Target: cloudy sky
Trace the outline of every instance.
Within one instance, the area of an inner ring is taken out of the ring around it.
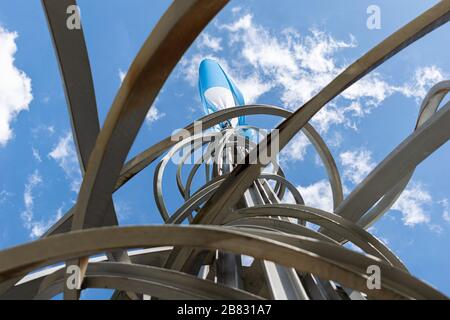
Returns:
[[[171,76],[150,112],[129,157],[133,156],[202,115],[197,86],[198,63],[205,57],[215,58],[235,80],[249,103],[264,103],[295,110],[319,91],[347,66],[383,39],[438,1],[430,0],[363,1],[233,0],[200,36],[183,58]],[[0,248],[6,248],[35,239],[71,207],[76,199],[81,180],[78,162],[73,142],[64,94],[45,19],[38,0],[0,1],[0,207]],[[330,147],[340,169],[346,195],[350,192],[400,143],[413,131],[422,99],[431,86],[450,77],[450,63],[445,45],[450,35],[450,25],[445,25],[406,49],[350,88],[330,103],[313,118],[312,123]],[[450,268],[450,259],[447,248],[450,243],[450,170],[447,165],[450,154],[450,145],[445,145],[417,168],[413,178],[403,195],[386,215],[371,228],[371,232],[391,247],[402,259],[415,275],[450,295],[450,278],[446,273]],[[93,75],[100,118],[103,122],[121,82],[140,47],[170,2],[162,0],[79,0]],[[281,154],[280,159],[288,177],[297,185],[308,205],[332,210],[331,194],[325,171],[312,147],[303,135],[297,135]],[[153,202],[152,177],[154,166],[150,166],[114,195],[115,205],[122,225],[160,223],[161,219]],[[369,30],[366,25],[368,5],[378,5],[381,10],[381,30]],[[270,128],[281,120],[256,117],[249,121]],[[169,186],[169,210],[175,210],[181,201]]]

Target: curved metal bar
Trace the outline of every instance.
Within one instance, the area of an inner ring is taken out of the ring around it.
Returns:
[[[214,150],[215,152],[216,147],[214,144],[210,144],[210,145],[206,151],[203,159],[199,159],[195,164],[193,168],[190,172],[185,186],[181,185],[185,199],[186,201],[191,195],[191,188],[192,182],[198,170],[202,164],[202,160],[205,164],[208,163],[213,156]],[[219,145],[223,143],[219,142]]]
[[[191,196],[191,187],[193,179],[196,173],[197,172],[201,165],[201,160],[204,160],[204,164],[208,163],[211,158],[217,158],[217,156],[213,155],[217,149],[221,148],[226,142],[226,135],[216,144],[218,145],[211,144],[210,147],[206,152],[206,156],[198,161],[190,172],[187,180],[186,185],[184,188],[185,200],[188,200]],[[217,160],[213,160],[213,162],[215,161]]]
[[[301,241],[312,250],[310,251],[259,236],[218,227],[194,226],[148,226],[146,227],[129,227],[125,228],[111,227],[96,229],[91,229],[54,236],[0,252],[0,282],[15,276],[24,274],[34,269],[60,261],[82,256],[88,256],[103,251],[124,248],[159,246],[163,245],[200,247],[208,249],[248,255],[260,259],[272,261],[305,272],[313,273],[324,279],[331,279],[337,281],[343,285],[361,291],[367,291],[366,282],[367,278],[366,269],[369,265],[377,264],[382,269],[382,290],[370,290],[366,293],[373,298],[396,298],[405,297],[415,299],[446,299],[444,295],[403,271],[391,266],[376,258],[362,255],[329,243],[299,237],[289,236]],[[327,256],[320,256],[317,252],[325,252]],[[282,236],[273,233],[277,237]],[[72,245],[77,242],[77,246]]]
[[[166,223],[171,224],[181,224],[185,219],[191,215],[193,211],[200,207],[200,205],[209,199],[220,186],[222,182],[226,179],[227,175],[219,176],[209,182],[205,185],[184,203],[174,214],[170,216]],[[274,176],[279,178],[280,183],[286,180],[284,178],[279,176]],[[260,178],[264,178],[266,174],[262,174]],[[299,198],[301,200],[301,194]],[[269,175],[271,177],[273,176]]]
[[[231,143],[226,141],[226,135],[224,138],[216,145],[218,146],[213,145],[205,152],[206,156],[198,160],[191,171],[188,177],[185,188],[182,184],[181,179],[182,178],[178,178],[178,174],[181,170],[180,166],[178,167],[177,178],[177,182],[180,192],[185,195],[185,200],[189,199],[190,195],[190,191],[192,182],[201,164],[201,161],[207,163],[212,155],[211,154],[211,149],[222,149],[224,144]],[[283,198],[286,186],[288,182],[285,178],[284,173],[280,166],[276,165],[273,161],[274,167],[278,167],[278,174],[280,178],[271,179],[277,182],[275,189],[279,198]],[[246,143],[256,146],[257,145],[247,140]],[[298,190],[296,190],[291,184],[291,188],[295,189],[298,195]],[[235,145],[234,141],[228,146]],[[296,198],[301,200],[301,196]],[[217,157],[220,158],[220,153]]]
[[[196,151],[200,146],[197,145],[190,149],[190,153],[186,154],[180,162],[177,169],[177,185],[180,192],[185,199],[188,199],[190,196],[190,187],[192,183],[194,177],[199,168],[204,162],[205,166],[213,156],[213,152],[217,150],[222,149],[225,144],[229,143],[228,141],[232,135],[233,136],[236,131],[243,127],[235,128],[228,129],[224,131],[225,133],[218,143],[213,144],[213,140],[207,150],[204,153],[202,158],[197,160],[187,179],[186,186],[184,186],[181,177],[182,167],[189,155]],[[246,143],[252,143],[247,140]],[[249,126],[245,126],[246,129]],[[219,156],[214,156],[216,158]],[[201,139],[200,137],[197,139]]]
[[[221,183],[225,180],[226,175],[222,176],[218,176],[210,181],[198,191],[190,198],[172,215],[169,218],[166,222],[168,224],[180,224],[196,209],[203,203],[212,196],[215,191],[219,188]]]
[[[89,288],[109,288],[138,293],[145,294],[162,299],[177,299],[236,300],[247,300],[262,299],[262,298],[244,291],[218,284],[189,275],[171,270],[156,267],[140,265],[132,265],[120,263],[109,263],[101,262],[88,265],[84,289]],[[43,281],[35,298],[36,300],[50,299],[62,291],[64,284],[64,270],[59,270]]]
[[[169,215],[166,208],[163,195],[163,177],[165,169],[167,165],[172,158],[178,151],[182,149],[187,145],[198,140],[202,140],[215,138],[223,135],[219,132],[205,133],[207,134],[200,133],[185,139],[176,144],[163,158],[158,164],[155,170],[154,178],[153,183],[154,196],[156,204],[161,215],[166,222],[169,218]]]
[[[296,224],[286,221],[272,218],[256,217],[248,217],[237,219],[225,224],[225,226],[242,227],[258,228],[262,228],[271,231],[276,231],[296,235],[313,238],[315,239],[332,243],[336,245],[341,245],[337,241],[311,229],[299,224]]]
[[[94,147],[96,138],[100,130],[95,93],[90,64],[82,28],[78,30],[69,30],[66,25],[67,16],[66,12],[68,7],[76,4],[76,0],[41,0],[44,11],[45,12],[56,55],[58,60],[62,80],[66,96],[67,104],[72,126],[73,136],[77,151],[82,172],[84,173],[91,153]]]
[[[365,228],[368,228],[380,218],[384,213],[388,211],[397,200],[408,184],[414,173],[414,169],[398,182],[394,187],[389,190],[377,204],[366,213],[361,213],[357,224]],[[450,81],[443,81],[432,87],[424,100],[421,106],[416,126],[414,132],[418,129],[435,114],[441,102],[450,90]],[[366,183],[363,180],[361,184]]]
[[[100,129],[95,93],[90,64],[82,27],[78,30],[69,30],[66,26],[66,21],[67,17],[66,12],[68,7],[76,4],[76,0],[41,0],[42,4],[47,20],[57,59],[65,93],[70,117],[73,136],[82,175],[84,175],[93,148]],[[104,225],[117,225],[118,223],[112,200],[112,198],[105,212],[103,220],[98,223],[91,223],[87,221],[88,227],[96,227]]]
[[[226,130],[223,139],[217,144],[216,149],[215,155],[213,163],[213,175],[220,175],[224,172],[221,172],[221,171],[223,167],[223,154],[229,139],[234,136],[234,130]]]
[[[385,194],[394,186],[406,176],[410,175],[417,166],[437,149],[450,139],[450,132],[448,129],[450,122],[450,101],[442,109],[438,111],[426,122],[398,146],[389,156],[385,158],[353,192],[349,195],[335,212],[352,221],[358,221],[361,215],[368,210]]]
[[[353,243],[367,253],[384,259],[394,266],[403,270],[407,270],[401,260],[376,238],[366,231],[355,224],[337,215],[318,209],[300,205],[280,204],[274,205],[258,206],[239,210],[230,214],[225,221],[230,222],[243,217],[272,216],[290,217],[308,221],[331,230],[345,239]]]
[[[157,202],[161,201],[162,197],[162,176],[166,165],[172,156],[186,145],[192,142],[193,140],[202,139],[202,136],[198,135],[189,140],[184,140],[174,147],[165,157],[161,162],[161,166],[158,166],[154,178],[155,186],[154,190],[156,195],[158,195]],[[278,188],[278,197],[282,198],[284,193],[285,187],[288,187],[297,203],[304,204],[302,197],[296,188],[289,181],[285,179],[282,169],[278,166],[280,175],[282,176],[276,175],[263,174],[259,177],[277,181],[276,191]],[[180,192],[189,198],[190,194],[190,186],[194,176],[200,165],[200,161],[207,161],[210,156],[210,147],[206,152],[207,156],[201,159],[199,159],[190,173],[185,187],[182,186],[180,175],[180,171],[181,166],[178,166],[177,177],[177,182]],[[321,138],[313,128],[306,128],[310,133],[311,141],[318,145],[317,149],[320,150],[321,154],[329,158],[334,166],[335,168],[334,160],[329,152],[326,152],[327,149],[325,144]],[[185,219],[188,206],[192,204],[192,200],[184,205],[175,215],[177,221],[180,221],[179,218]],[[219,150],[223,150],[222,145],[226,143],[230,135],[225,134],[217,145]],[[212,193],[216,188],[209,189],[204,191],[208,194],[205,194],[203,198],[196,200],[196,206]],[[332,172],[337,172],[337,168],[336,170],[329,170]],[[340,180],[339,175],[337,175],[339,182]],[[215,146],[211,145],[211,149]],[[330,165],[326,167],[334,167]],[[218,157],[220,160],[220,153]]]
[[[59,67],[67,102],[71,123],[73,136],[82,174],[84,175],[91,154],[100,130],[94,87],[87,49],[82,28],[75,30],[69,30],[66,25],[66,12],[68,7],[76,4],[76,0],[63,0],[59,1],[49,0],[41,0],[46,16],[56,55],[58,59]],[[93,220],[89,218],[85,221],[85,227],[94,227],[118,225],[117,217],[111,197],[102,215],[103,219]],[[114,252],[110,254],[118,261],[129,262],[129,258],[125,252]]]
[[[22,279],[6,292],[0,295],[0,300],[23,300],[21,299],[32,300],[37,295],[43,281],[47,281],[47,278],[60,270],[64,269],[65,265],[61,265],[51,268],[47,268],[38,272],[34,272]],[[153,266],[157,267],[161,267],[164,263],[172,247],[163,247],[157,248],[142,250],[133,250],[128,253],[132,263],[136,264]],[[108,261],[109,258],[105,255],[89,259],[88,269],[90,264]]]
[[[183,183],[182,178],[182,170],[185,163],[189,156],[190,157],[199,149],[204,147],[207,144],[209,144],[209,142],[204,142],[200,145],[201,144],[194,145],[194,147],[189,150],[189,153],[186,153],[179,163],[177,168],[176,179],[177,186],[180,193],[184,199],[188,199],[190,195],[187,192],[186,188]],[[211,152],[212,154],[212,148],[211,144],[210,144],[207,149],[202,155],[202,159],[197,160],[195,166],[194,164],[194,168],[196,168],[196,166],[201,166],[196,164],[200,162],[200,160],[205,159],[205,163],[209,156]],[[189,177],[192,174],[190,173]],[[191,173],[193,169],[192,168]]]
[[[46,16],[57,59],[65,93],[71,122],[72,131],[82,174],[84,175],[93,148],[100,129],[95,93],[90,64],[82,26],[79,30],[69,30],[66,25],[67,15],[66,11],[69,6],[76,5],[76,0],[40,0]],[[116,213],[111,198],[104,215],[106,216],[98,223],[91,223],[87,221],[88,227],[97,227],[103,225],[118,225]]]
[[[185,139],[177,143],[163,158],[155,169],[154,180],[154,193],[156,204],[165,222],[170,218],[166,208],[163,195],[163,176],[167,165],[172,157],[178,152],[186,147],[186,146],[199,140],[203,141],[205,140],[209,141],[221,136],[218,142],[210,144],[206,152],[206,157],[197,160],[189,175],[186,187],[186,190],[183,186],[181,180],[181,167],[186,159],[198,148],[203,144],[199,144],[190,149],[188,153],[182,158],[177,169],[177,184],[180,191],[186,200],[190,193],[189,191],[192,180],[199,167],[201,162],[208,161],[214,149],[219,153],[215,155],[216,161],[220,161],[222,152],[229,139],[233,136],[235,130],[227,130],[224,134],[215,132],[211,133],[200,133],[194,136]],[[304,202],[297,189],[284,178],[273,175],[271,180],[275,180],[280,188],[275,188],[279,190],[279,197],[284,194],[285,187],[288,186],[298,204]],[[327,154],[325,145],[323,141],[312,127],[307,129],[312,137],[311,140],[321,147],[316,148],[324,155]],[[328,152],[332,162],[333,160],[332,155]],[[327,167],[334,167],[332,165]]]
[[[266,174],[264,173],[260,175],[260,177],[269,180],[273,180],[278,182],[281,184],[285,185],[287,188],[291,193],[297,205],[298,204],[305,205],[304,200],[297,188],[288,180],[284,177],[278,175],[270,174]]]
[[[337,208],[344,199],[342,185],[340,176],[339,171],[335,168],[336,166],[335,161],[331,153],[328,148],[318,147],[313,144],[323,163],[327,173],[329,180],[331,188],[333,200],[333,208]],[[302,130],[302,131],[311,142],[316,140],[318,145],[327,145],[320,135],[320,134],[307,123]],[[279,147],[282,148],[282,146]]]
[[[433,86],[429,91],[423,101],[420,109],[418,119],[416,125],[416,129],[420,127],[434,115],[444,98],[450,91],[450,80],[446,80],[448,81],[443,81]]]

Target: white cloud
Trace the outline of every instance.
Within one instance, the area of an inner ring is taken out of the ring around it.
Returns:
[[[220,59],[211,55],[205,50],[185,59],[181,69],[184,76],[194,87],[197,83],[198,67],[201,60],[208,57],[219,61],[242,89],[249,103],[256,101],[261,95],[270,91],[276,93],[280,98],[282,106],[291,110],[297,109],[314,96],[348,66],[348,62],[340,58],[339,52],[357,47],[357,40],[351,34],[348,41],[339,40],[324,31],[313,29],[308,33],[301,34],[292,28],[285,29],[277,33],[255,23],[252,14],[246,14],[228,24],[216,24],[218,30],[223,38],[228,37],[227,41],[223,41],[224,50],[230,55],[230,65]],[[445,78],[444,72],[436,66],[419,67],[415,72],[413,79],[403,84],[390,84],[379,72],[372,72],[347,89],[337,98],[320,110],[312,119],[312,124],[323,134],[327,133],[332,125],[343,125],[348,128],[357,129],[359,121],[395,93],[420,100],[432,85]]]
[[[329,131],[330,126],[340,124],[348,124],[350,127],[350,123],[348,122],[343,108],[339,108],[336,104],[330,103],[320,110],[313,118],[312,122],[314,126],[320,133],[325,133]]]
[[[450,222],[450,215],[448,211],[444,211],[442,216],[445,221]]]
[[[363,117],[364,113],[369,113],[371,107],[376,107],[388,97],[395,92],[395,88],[385,81],[379,73],[373,72],[363,78],[344,91],[342,95],[345,99],[358,102],[365,97],[365,106],[368,110],[362,109],[358,106],[356,114]]]
[[[37,162],[41,163],[42,161],[42,159],[40,155],[39,150],[38,150],[34,148],[32,148],[32,152],[33,156]]]
[[[437,234],[442,234],[444,230],[443,227],[437,224],[429,224],[428,226],[429,230]]]
[[[125,221],[129,220],[132,215],[133,211],[131,206],[128,202],[124,201],[115,201],[114,206],[115,204],[115,208],[117,215],[121,222],[125,222]]]
[[[28,177],[28,181],[26,185],[25,186],[24,198],[24,202],[26,209],[32,209],[34,204],[34,199],[32,193],[34,188],[42,183],[42,178],[38,171],[36,170],[33,174]]]
[[[5,190],[1,190],[3,191],[0,191],[0,204],[2,204],[6,202],[8,198],[12,197],[13,195],[13,194]]]
[[[35,170],[34,173],[29,176],[26,184],[25,185],[24,195],[23,196],[25,209],[21,214],[21,218],[23,222],[25,228],[30,231],[30,238],[36,238],[42,236],[48,229],[52,225],[63,216],[62,208],[58,209],[56,216],[52,218],[47,221],[43,220],[36,220],[34,213],[34,202],[35,198],[34,193],[36,188],[37,188],[43,184],[43,180],[38,170]]]
[[[121,85],[122,84],[127,74],[127,72],[125,72],[121,69],[118,70],[118,72]]]
[[[218,59],[212,55],[204,55],[198,54],[191,57],[183,57],[180,62],[180,76],[185,80],[193,87],[197,86],[198,82],[198,72],[200,64],[202,60],[207,58],[212,59]]]
[[[335,131],[330,135],[328,136],[326,142],[328,146],[338,148],[342,145],[344,139],[342,135],[339,131]]]
[[[231,11],[234,15],[235,14],[239,13],[242,9],[242,7],[238,6],[234,7],[231,9]]]
[[[34,226],[33,220],[34,216],[33,209],[34,211],[34,198],[33,193],[34,189],[42,183],[42,178],[37,170],[33,174],[29,176],[26,184],[25,185],[25,189],[23,197],[24,201],[25,209],[21,214],[21,218],[24,222],[26,228],[31,230],[33,236],[34,232],[33,230]]]
[[[372,155],[370,151],[366,150],[357,150],[353,151],[348,151],[344,152],[339,155],[341,163],[343,167],[343,177],[354,184],[358,184],[372,171],[375,166],[375,164],[372,159]]]
[[[58,144],[55,147],[49,154],[49,157],[56,161],[61,168],[64,172],[66,177],[71,183],[70,187],[73,192],[78,192],[80,187],[82,178],[81,175],[80,166],[78,160],[78,156],[76,152],[75,147],[72,136],[72,135],[69,131],[68,133],[60,137]]]
[[[201,49],[210,49],[215,52],[219,52],[223,49],[221,45],[222,39],[217,37],[214,37],[207,33],[202,33],[197,43],[197,46]]]
[[[33,135],[34,138],[38,138],[39,137],[41,133],[45,133],[47,137],[48,136],[52,136],[55,132],[55,130],[54,126],[50,126],[42,125],[42,124],[38,126],[31,129],[31,131]]]
[[[308,148],[311,144],[307,137],[301,132],[295,136],[281,152],[280,155],[280,161],[283,165],[289,162],[303,161],[306,154]]]
[[[271,90],[272,86],[270,83],[264,82],[260,76],[256,73],[245,76],[235,75],[233,78],[236,84],[241,91],[245,98],[246,103],[249,104],[256,103],[259,97],[264,94]]]
[[[432,65],[433,66],[419,67],[415,72],[414,79],[410,82],[398,88],[398,91],[408,97],[414,97],[419,103],[426,95],[429,89],[434,85],[441,81],[445,80],[447,76],[438,66]]]
[[[270,85],[272,89],[277,89],[280,93],[280,98],[286,108],[293,110],[297,109],[310,99],[329,83],[347,66],[345,62],[338,61],[337,53],[342,50],[356,47],[356,39],[350,35],[350,41],[340,41],[325,32],[314,29],[310,30],[310,34],[300,35],[296,30],[286,29],[279,35],[273,35],[265,28],[254,23],[251,15],[246,15],[233,23],[220,27],[231,32],[231,42],[237,47],[242,59],[256,71],[262,82]],[[354,118],[358,119],[370,113],[373,108],[379,106],[387,97],[400,90],[385,81],[379,73],[373,72],[346,90],[338,100],[328,104],[313,117],[312,123],[322,133],[326,133],[332,125],[344,125],[351,128],[357,128]]]
[[[333,198],[330,183],[326,180],[322,180],[310,185],[305,187],[299,186],[297,188],[302,196],[305,202],[305,204],[311,207],[318,208],[329,212],[333,212]]]
[[[15,41],[18,35],[16,32],[9,32],[0,26],[0,68],[1,72],[0,83],[0,147],[5,146],[13,136],[11,124],[20,112],[29,109],[29,105],[33,99],[31,85],[31,79],[22,71],[17,68],[14,64],[14,57],[17,51],[17,47]]]
[[[232,45],[236,47],[243,60],[259,73],[266,82],[272,82],[273,87],[281,89],[281,99],[287,108],[296,109],[309,99],[330,81],[342,69],[337,67],[333,55],[338,50],[355,46],[353,37],[349,42],[338,41],[325,33],[312,29],[311,34],[303,37],[293,29],[285,29],[280,36],[273,35],[270,31],[263,27],[255,24],[251,15],[247,14],[232,24],[224,25],[219,28],[229,31]]]
[[[421,184],[417,183],[413,183],[412,185],[406,188],[396,203],[392,206],[392,210],[396,210],[401,212],[402,216],[402,220],[406,226],[413,226],[419,224],[426,224],[431,221],[430,216],[426,211],[426,207],[432,203],[432,198],[430,194]]]
[[[220,26],[220,28],[222,28],[226,29],[231,32],[236,32],[240,30],[247,30],[251,28],[252,28],[252,19],[253,19],[252,15],[248,14],[247,14],[232,24],[231,24]]]
[[[444,199],[438,202],[442,206],[443,210],[442,217],[446,222],[450,222],[450,211],[449,213],[450,206],[449,201],[448,199]]]
[[[146,121],[148,125],[150,125],[155,122],[163,118],[166,114],[159,111],[156,106],[153,105],[149,111],[146,117]]]
[[[270,92],[274,98],[280,100],[279,106],[292,110],[296,110],[326,86],[348,66],[348,61],[342,59],[342,52],[349,52],[357,46],[357,40],[351,35],[344,41],[334,38],[331,34],[315,29],[302,34],[292,29],[286,29],[277,33],[255,23],[252,15],[246,14],[228,24],[216,24],[218,33],[223,40],[221,44],[228,60],[221,59],[212,49],[198,50],[183,59],[180,70],[181,76],[196,88],[198,80],[198,68],[202,59],[209,58],[218,61],[241,89],[248,104],[258,102],[261,96]],[[387,99],[395,94],[414,99],[413,104],[419,104],[431,86],[446,78],[445,72],[435,65],[431,64],[416,69],[410,79],[402,83],[396,83],[375,70],[345,90],[341,95],[330,102],[312,118],[311,123],[332,146],[340,147],[343,137],[338,134],[329,139],[330,130],[337,126],[358,130],[359,123],[376,108],[382,105]],[[364,150],[343,152],[340,156],[343,172],[345,195],[349,192],[349,184],[359,184],[375,167],[371,152]],[[280,155],[281,164],[286,167],[291,162],[303,161],[310,148],[308,140],[302,135],[297,135],[282,151]],[[409,225],[427,219],[421,216],[420,206],[413,206],[419,202],[403,199],[400,205],[410,204],[415,211],[403,214],[405,223]],[[332,202],[331,197],[320,197],[322,206],[327,202],[330,210]],[[323,184],[318,183],[303,190],[319,189]],[[320,202],[312,193],[310,197],[315,205]],[[450,218],[448,211],[446,217]]]

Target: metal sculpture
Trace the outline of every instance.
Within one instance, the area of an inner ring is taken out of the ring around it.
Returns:
[[[323,140],[308,121],[329,101],[395,54],[448,21],[450,17],[450,0],[443,0],[393,34],[351,65],[314,97],[294,112],[267,105],[238,106],[219,110],[210,107],[206,90],[201,86],[202,101],[206,104],[207,114],[201,119],[202,131],[198,133],[194,122],[183,130],[191,135],[177,142],[169,136],[126,163],[126,158],[148,111],[167,78],[183,54],[203,29],[229,1],[223,0],[175,0],[147,39],[134,61],[111,107],[103,128],[99,124],[91,73],[82,29],[75,32],[66,28],[66,7],[76,4],[74,0],[42,0],[58,58],[76,145],[84,177],[77,203],[39,240],[0,252],[0,299],[48,299],[63,292],[66,299],[79,299],[81,290],[89,288],[110,288],[115,290],[112,299],[142,299],[149,296],[164,299],[448,299],[443,294],[411,275],[401,260],[382,243],[365,230],[389,209],[405,188],[416,167],[450,138],[450,102],[439,108],[450,87],[448,80],[433,87],[422,104],[415,131],[402,143],[345,199],[338,169],[331,153]],[[332,190],[334,210],[329,212],[305,206],[303,197],[289,181],[271,153],[272,171],[267,171],[267,163],[249,161],[270,150],[275,140],[283,147],[301,130],[314,146],[326,169]],[[159,159],[154,176],[155,202],[166,224],[159,226],[119,227],[111,195],[145,168]],[[185,203],[172,214],[166,208],[163,195],[164,171],[174,156],[182,150],[187,151],[179,160],[175,182]],[[245,124],[244,117],[258,114],[284,118],[280,125],[263,139],[254,139],[261,131]],[[380,290],[367,288],[367,267],[377,265],[382,273]],[[80,284],[75,288],[68,288],[66,267],[76,266],[80,271]],[[183,181],[185,162],[197,153],[201,155],[195,159],[187,180]],[[243,104],[231,80],[226,75],[235,105]],[[198,171],[205,169],[203,187],[193,191],[193,181],[200,182]],[[292,193],[295,204],[281,203],[287,189]],[[354,252],[343,247],[349,241],[365,253]],[[243,266],[243,256],[253,258],[253,262]],[[237,143],[244,136],[244,144]]]

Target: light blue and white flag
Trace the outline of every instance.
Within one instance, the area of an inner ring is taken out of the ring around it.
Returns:
[[[205,114],[210,114],[226,108],[245,105],[245,101],[242,94],[228,75],[224,71],[218,63],[210,59],[206,59],[201,62],[199,70],[199,91]],[[231,119],[231,120],[220,124],[220,130],[230,126],[235,127],[246,125],[244,116],[237,119]]]

